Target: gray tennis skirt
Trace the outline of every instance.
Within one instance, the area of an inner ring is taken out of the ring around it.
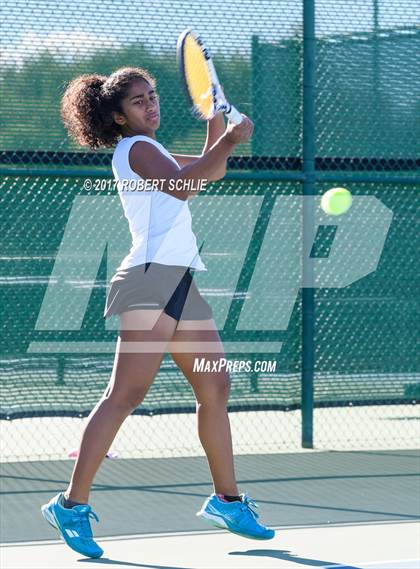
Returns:
[[[205,320],[213,318],[212,310],[210,306],[201,295],[193,279],[193,270],[187,267],[163,265],[156,263],[148,263],[117,271],[110,281],[111,285],[107,296],[104,314],[104,318],[114,315],[118,315],[127,311],[143,309],[163,309],[165,313],[177,320]]]

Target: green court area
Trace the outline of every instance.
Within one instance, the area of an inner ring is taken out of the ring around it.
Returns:
[[[418,494],[420,455],[414,451],[368,451],[364,452],[316,452],[239,456],[235,460],[239,487],[256,498],[264,523],[278,529],[275,539],[263,544],[207,527],[194,515],[212,488],[205,459],[201,457],[112,461],[106,461],[94,483],[91,503],[101,520],[95,526],[95,534],[106,553],[101,561],[83,559],[84,564],[115,566],[207,568],[213,567],[264,568],[314,567],[345,567],[355,569],[415,569],[419,543],[417,530],[420,513]],[[2,467],[2,540],[8,544],[1,551],[7,568],[40,567],[58,567],[75,567],[80,564],[80,556],[56,542],[56,533],[47,523],[41,523],[39,507],[65,486],[73,464],[69,460],[24,463],[10,463]]]

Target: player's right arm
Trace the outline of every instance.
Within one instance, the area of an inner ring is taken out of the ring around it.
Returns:
[[[179,168],[153,145],[143,141],[136,142],[130,149],[129,158],[130,168],[145,180],[165,180],[160,189],[178,199],[186,200],[199,190],[183,189],[178,191],[170,189],[170,180],[193,180],[198,182],[202,180],[211,180],[217,173],[237,144],[248,141],[251,136],[253,129],[253,122],[246,117],[238,126],[229,123],[224,133],[208,152],[191,164]]]

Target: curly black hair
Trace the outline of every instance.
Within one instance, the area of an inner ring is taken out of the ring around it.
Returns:
[[[63,122],[71,137],[82,146],[87,146],[93,150],[102,147],[110,148],[116,144],[121,136],[121,127],[113,121],[112,112],[122,112],[121,99],[125,97],[133,81],[141,79],[149,83],[151,87],[155,88],[156,81],[145,69],[132,67],[119,68],[109,76],[95,75],[81,75],[70,82],[66,89],[61,102],[61,114]]]

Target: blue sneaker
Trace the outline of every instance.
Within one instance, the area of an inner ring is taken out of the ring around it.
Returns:
[[[259,515],[252,509],[252,505],[257,508],[259,506],[245,494],[241,494],[241,501],[227,502],[219,498],[217,494],[213,493],[205,501],[201,509],[196,515],[202,518],[214,526],[223,529],[227,529],[232,532],[241,536],[253,539],[264,540],[272,539],[276,534],[273,530],[262,525],[257,522]]]
[[[93,558],[98,558],[102,556],[103,551],[96,543],[93,539],[89,518],[99,521],[98,516],[94,513],[89,505],[81,505],[68,509],[62,507],[63,493],[59,493],[46,504],[41,507],[42,514],[49,524],[59,531],[61,538],[75,551],[85,556]]]

